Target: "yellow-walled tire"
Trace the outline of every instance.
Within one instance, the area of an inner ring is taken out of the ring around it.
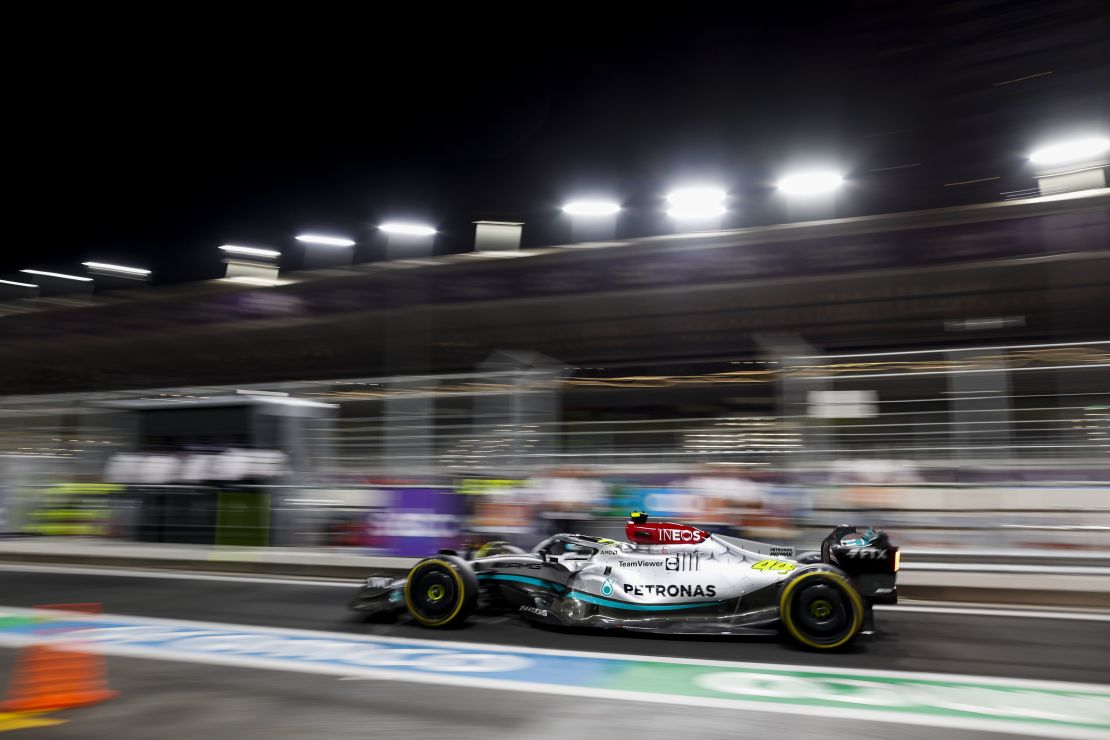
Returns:
[[[437,556],[420,561],[409,572],[404,588],[404,602],[409,615],[423,626],[437,628],[456,626],[464,622],[475,609],[480,591],[476,577],[465,563],[451,556]]]
[[[817,650],[832,650],[846,646],[858,636],[864,623],[866,607],[861,596],[844,576],[830,570],[807,570],[800,573],[785,584],[780,599],[780,618],[790,636],[805,647]]]

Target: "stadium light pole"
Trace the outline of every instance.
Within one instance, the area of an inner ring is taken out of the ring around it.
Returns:
[[[36,296],[38,292],[39,286],[33,283],[12,280],[0,279],[0,299],[17,298],[32,298]]]
[[[836,196],[843,186],[844,178],[840,172],[830,169],[814,169],[793,170],[781,178],[776,182],[776,189],[786,200],[785,206],[788,222],[832,218],[836,216]]]
[[[147,269],[93,261],[86,261],[81,264],[87,268],[90,273],[123,279],[138,280],[148,280],[152,273],[151,270]]]
[[[1105,169],[1110,162],[1110,138],[1102,136],[1084,136],[1052,142],[1038,147],[1030,153],[1029,160],[1033,168],[1040,196],[1106,187]]]
[[[357,242],[348,238],[314,234],[302,234],[296,236],[295,239],[303,243],[325,246],[336,247],[353,247]]]
[[[778,189],[788,195],[795,196],[808,196],[819,195],[832,192],[840,188],[843,182],[843,176],[838,173],[830,171],[815,170],[793,173],[781,178],[777,184]]]
[[[224,260],[226,267],[224,279],[228,281],[266,287],[278,284],[280,251],[264,248],[231,244],[224,244],[218,248],[228,256]]]
[[[622,206],[615,201],[600,199],[581,199],[568,202],[562,208],[562,212],[571,219],[572,242],[600,241],[613,239],[616,232],[616,222]]]
[[[353,262],[355,241],[346,237],[312,233],[295,235],[294,239],[304,245],[304,254],[303,265],[305,269],[318,269],[329,267],[349,266]]]
[[[723,217],[727,211],[727,192],[721,188],[709,186],[698,186],[675,189],[666,195],[667,215],[673,220],[677,231],[698,231],[719,229]]]
[[[275,250],[229,244],[225,244],[218,248],[228,254],[256,259],[275,259],[281,256],[281,252]]]
[[[94,283],[92,278],[64,273],[27,268],[19,271],[22,273],[35,276],[35,283],[38,287],[41,294],[72,294],[77,293],[92,294]]]
[[[1028,157],[1035,165],[1050,166],[1066,164],[1089,163],[1105,159],[1110,153],[1110,138],[1098,136],[1091,136],[1055,142],[1038,147]]]
[[[48,271],[44,271],[35,269],[22,269],[20,272],[27,274],[67,280],[83,282],[92,282],[92,278]]]
[[[386,259],[398,259],[426,257],[431,256],[437,231],[434,227],[424,223],[403,221],[387,221],[378,226],[379,230],[386,234]]]

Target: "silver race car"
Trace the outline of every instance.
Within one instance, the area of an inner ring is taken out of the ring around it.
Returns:
[[[872,605],[895,602],[899,552],[883,532],[840,525],[822,543],[820,551],[797,555],[793,547],[766,544],[713,534],[693,526],[668,522],[651,522],[647,514],[633,512],[626,526],[627,542],[574,534],[555,535],[528,552],[504,543],[490,543],[472,554],[445,550],[414,565],[405,578],[372,575],[349,606],[365,614],[407,613],[418,623],[435,629],[459,625],[476,611],[510,611],[529,621],[568,627],[612,628],[676,634],[768,635],[782,631],[811,649],[838,649],[872,630]]]

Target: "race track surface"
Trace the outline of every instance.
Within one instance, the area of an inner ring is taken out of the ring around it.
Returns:
[[[817,667],[828,670],[888,671],[1091,684],[1110,690],[1110,621],[1078,615],[975,614],[887,609],[877,614],[878,634],[843,653],[812,653],[777,638],[648,637],[594,632],[569,632],[535,628],[512,617],[478,617],[461,629],[432,632],[402,620],[387,623],[365,622],[344,609],[354,585],[256,578],[131,575],[0,566],[0,606],[28,608],[60,603],[97,602],[106,615],[192,621],[245,627],[320,631],[354,639],[383,638],[516,647],[657,658]],[[240,738],[357,737],[560,738],[612,728],[732,738],[738,734],[772,737],[994,737],[1009,734],[971,722],[938,728],[871,718],[858,721],[760,709],[699,706],[611,698],[572,688],[578,695],[555,692],[526,693],[468,686],[463,678],[452,685],[368,677],[326,675],[161,659],[156,654],[141,658],[108,654],[111,684],[123,694],[109,703],[55,714],[66,723],[18,730],[24,738],[114,738],[175,737]],[[16,651],[0,649],[0,679],[8,674]],[[1056,736],[1099,737],[1086,731],[1072,735],[1058,729]]]

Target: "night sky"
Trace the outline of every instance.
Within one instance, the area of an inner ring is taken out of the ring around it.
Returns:
[[[525,220],[525,247],[567,241],[570,228],[557,209],[566,198],[588,192],[613,194],[626,205],[621,236],[666,232],[660,197],[673,185],[704,179],[728,188],[733,199],[729,227],[786,220],[770,184],[791,162],[838,161],[851,178],[851,191],[838,205],[842,215],[1001,199],[1000,190],[1033,184],[1020,161],[1033,132],[1075,120],[1108,125],[1106,3],[1068,0],[1059,4],[975,2],[960,4],[899,3],[739,4],[730,11],[668,7],[598,11],[595,6],[489,6],[447,12],[426,4],[393,11],[201,16],[195,9],[162,16],[69,17],[63,30],[43,19],[26,27],[29,52],[9,73],[9,245],[0,263],[0,277],[15,278],[23,266],[80,272],[83,259],[151,267],[158,283],[220,276],[219,245],[228,242],[284,249],[288,268],[300,265],[292,235],[304,231],[338,232],[360,240],[359,261],[380,256],[376,223],[395,216],[429,220],[441,228],[437,251],[467,251],[472,238],[471,220]],[[1040,25],[1053,41],[1039,50],[1006,45]],[[961,191],[944,183],[998,175],[1003,179]],[[987,39],[999,60],[987,62],[967,38]],[[994,83],[1046,69],[1054,72],[1014,87]],[[1051,113],[1029,114],[1033,98],[1056,101]]]

